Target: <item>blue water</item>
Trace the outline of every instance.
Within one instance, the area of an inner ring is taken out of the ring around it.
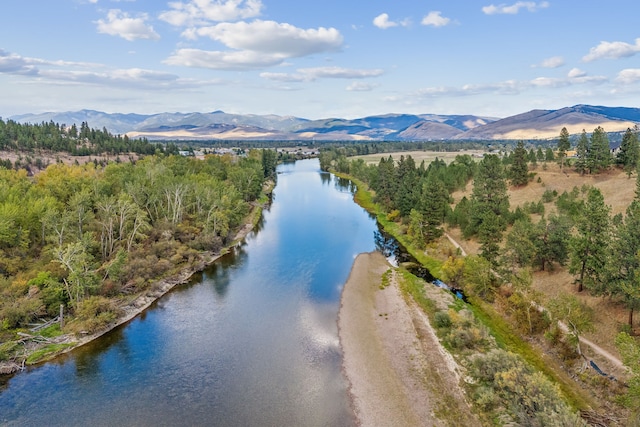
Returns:
[[[341,371],[342,358],[337,333],[337,315],[341,290],[356,254],[374,250],[375,221],[353,201],[350,189],[340,180],[319,171],[318,160],[306,160],[292,164],[280,165],[272,207],[264,213],[260,229],[248,237],[245,242],[187,285],[180,286],[160,300],[141,316],[96,341],[54,361],[16,375],[0,387],[0,423],[11,425],[62,425],[95,426],[106,425],[313,426],[347,426],[353,424],[346,383]]]

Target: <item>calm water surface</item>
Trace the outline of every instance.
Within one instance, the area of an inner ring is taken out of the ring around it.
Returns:
[[[140,317],[100,339],[57,360],[19,374],[0,384],[0,425],[194,425],[227,426],[348,426],[353,424],[344,378],[341,372],[342,357],[337,336],[337,315],[341,290],[357,253],[375,250],[374,237],[377,226],[367,213],[353,202],[351,191],[335,178],[320,172],[316,159],[281,166],[272,206],[265,214],[260,230],[249,236],[245,243],[194,280],[167,295]]]

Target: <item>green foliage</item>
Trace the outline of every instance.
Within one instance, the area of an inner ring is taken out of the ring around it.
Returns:
[[[561,130],[559,138],[557,145],[558,151],[558,159],[562,170],[564,166],[565,160],[567,153],[571,146],[569,138],[569,133],[565,126]]]
[[[583,333],[593,331],[594,327],[593,321],[594,317],[594,312],[592,308],[582,303],[576,296],[570,294],[562,293],[547,304],[547,308],[552,315],[554,319],[562,322],[567,326],[570,340],[572,344],[576,346],[576,349],[579,355],[582,355],[579,338]]]
[[[509,173],[512,185],[517,186],[524,186],[529,182],[528,171],[528,162],[527,153],[524,147],[524,142],[519,141],[513,153],[512,161]]]
[[[637,171],[638,166],[638,162],[640,158],[640,148],[638,138],[638,129],[636,125],[634,130],[628,128],[623,137],[619,152],[616,157],[616,163],[624,169],[629,177],[634,171]]]
[[[119,317],[120,311],[115,305],[113,301],[107,298],[99,296],[92,296],[80,302],[75,311],[75,320],[71,327],[77,331],[85,331],[89,333],[94,333],[105,328]]]
[[[588,158],[588,154],[590,150],[590,143],[585,130],[583,130],[578,140],[576,147],[576,159],[574,165],[575,169],[578,173],[583,174],[589,170]]]
[[[29,356],[26,360],[26,364],[31,365],[39,362],[49,357],[59,353],[68,348],[74,345],[73,343],[61,343],[57,344],[49,344],[44,347],[37,350],[29,355]]]
[[[578,274],[577,280],[580,292],[585,287],[596,293],[605,293],[604,284],[606,260],[609,254],[610,234],[610,220],[609,216],[610,208],[605,205],[603,196],[598,188],[589,188],[586,203],[576,224],[577,232],[570,240],[570,262],[569,271],[573,274]]]
[[[640,345],[637,340],[626,333],[622,332],[616,336],[615,343],[625,365],[631,375],[629,381],[627,382],[628,390],[624,399],[625,405],[633,411],[637,418],[640,414]]]
[[[591,141],[587,156],[587,167],[590,173],[599,173],[609,168],[612,162],[608,137],[605,131],[602,127],[598,126],[593,132],[591,136]]]

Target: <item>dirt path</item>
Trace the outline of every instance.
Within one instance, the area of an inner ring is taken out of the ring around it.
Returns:
[[[389,267],[385,258],[378,252],[358,255],[343,291],[339,319],[340,340],[344,355],[343,367],[349,383],[353,409],[360,426],[439,426],[480,425],[466,402],[454,360],[441,346],[426,317],[412,301],[407,302],[401,294],[393,276],[387,288],[380,289],[382,275]]]
[[[616,369],[620,369],[623,371],[626,369],[622,361],[612,354],[596,344],[589,340],[581,336],[579,341],[587,346],[595,353],[609,361]],[[447,233],[444,234],[448,239],[454,246],[460,250],[462,256],[468,256],[464,250],[459,243],[455,240]],[[561,322],[558,322],[561,328],[564,332],[568,331],[568,327]],[[546,310],[542,306],[538,306],[538,309]]]

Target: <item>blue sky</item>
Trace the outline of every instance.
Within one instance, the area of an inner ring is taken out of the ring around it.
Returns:
[[[3,0],[0,15],[0,117],[16,114],[87,109],[124,113],[197,112],[220,110],[230,113],[292,115],[312,119],[334,117],[353,118],[386,113],[471,114],[504,117],[538,108],[552,109],[579,104],[640,107],[640,4],[637,0],[581,1],[508,1],[504,3],[487,0],[428,1],[410,0],[175,0]]]

